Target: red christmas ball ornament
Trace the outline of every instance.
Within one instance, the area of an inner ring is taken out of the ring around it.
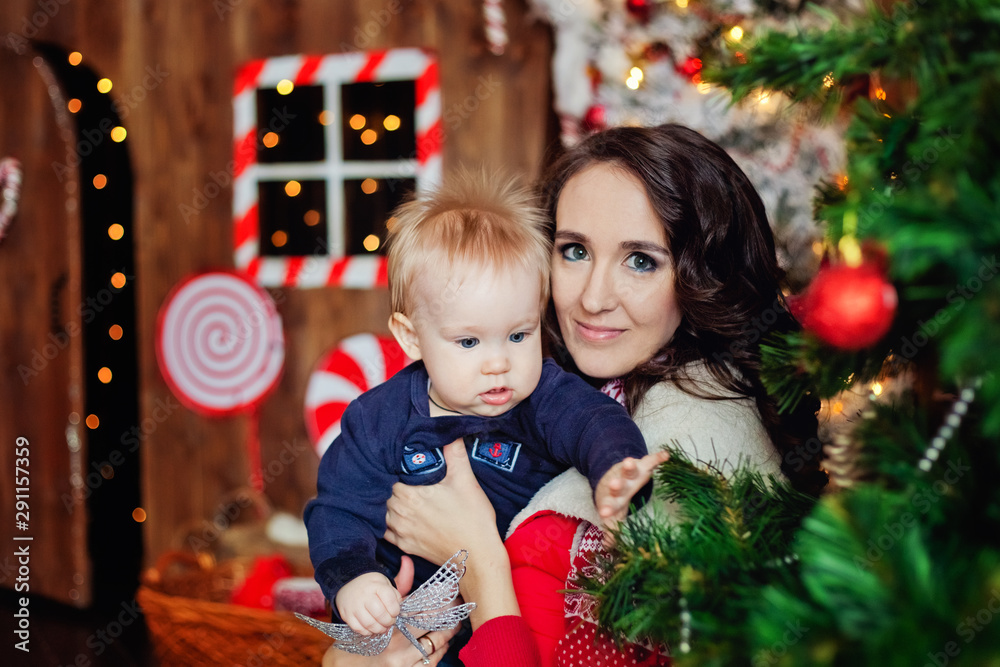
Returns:
[[[626,0],[626,9],[628,13],[642,23],[648,22],[651,16],[654,4],[653,0]]]
[[[799,315],[804,329],[813,333],[826,343],[843,350],[859,350],[875,344],[886,334],[892,323],[898,303],[897,291],[886,278],[883,269],[874,263],[865,263],[856,267],[839,264],[822,268],[804,294],[796,300],[793,311]]]
[[[690,56],[683,61],[684,62],[676,66],[676,71],[691,80],[700,75],[701,70],[703,66],[702,59]]]
[[[590,132],[600,131],[606,128],[605,108],[601,105],[592,105],[586,112],[582,120],[582,126],[585,131]]]

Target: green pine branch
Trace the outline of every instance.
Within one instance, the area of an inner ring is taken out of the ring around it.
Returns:
[[[612,559],[601,562],[600,576],[583,579],[579,583],[599,600],[599,624],[614,635],[672,645],[678,664],[729,665],[734,655],[748,654],[749,646],[745,627],[756,593],[776,573],[795,566],[788,550],[794,534],[815,500],[773,479],[767,479],[741,465],[727,479],[716,469],[689,461],[680,449],[671,449],[671,459],[656,471],[655,510],[631,516],[616,535],[616,546]],[[686,632],[690,632],[691,652],[679,654]],[[680,616],[686,608],[691,620],[685,625]],[[668,512],[675,518],[664,521],[664,512]]]
[[[889,351],[881,346],[859,351],[832,350],[823,344],[814,336],[806,332],[796,331],[785,333],[771,334],[761,344],[761,379],[768,394],[776,400],[780,413],[793,412],[804,397],[813,396],[823,399],[833,397],[857,382],[868,383],[879,375]]]
[[[994,0],[957,0],[946,2],[897,2],[888,15],[873,7],[867,14],[842,24],[829,13],[827,29],[765,34],[742,50],[746,63],[715,61],[703,77],[729,87],[737,101],[763,88],[784,92],[794,100],[853,115],[847,133],[846,191],[839,193],[829,186],[820,189],[817,212],[832,246],[847,232],[878,243],[889,251],[889,273],[901,298],[893,327],[878,349],[920,363],[930,360],[939,365],[942,380],[983,376],[983,396],[992,407],[983,414],[983,432],[1000,436],[1000,357],[994,353],[1000,341],[1000,264],[1000,123],[1000,8]],[[767,380],[785,409],[794,404],[795,394],[816,386],[826,396],[851,359],[827,349],[828,361],[796,342],[786,354],[773,348],[765,349]],[[877,75],[890,91],[887,100],[868,100],[867,77]],[[860,82],[860,96],[852,96],[851,87]],[[845,229],[844,220],[857,220],[856,227]],[[798,375],[782,376],[781,369],[796,370]]]

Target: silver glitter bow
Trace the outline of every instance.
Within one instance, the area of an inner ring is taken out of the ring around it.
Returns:
[[[477,606],[474,602],[451,606],[459,594],[459,581],[464,574],[467,551],[460,550],[441,566],[432,577],[401,602],[401,610],[393,627],[383,634],[366,636],[356,633],[347,624],[327,623],[296,613],[297,617],[335,639],[334,647],[352,653],[367,656],[379,655],[388,645],[395,627],[421,652],[424,664],[429,664],[429,657],[423,646],[405,626],[411,626],[428,631],[451,629],[468,616]]]

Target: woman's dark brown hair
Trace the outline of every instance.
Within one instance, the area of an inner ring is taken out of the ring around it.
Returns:
[[[746,175],[720,146],[685,126],[669,124],[653,127],[621,127],[594,134],[566,152],[548,170],[549,178],[543,185],[542,196],[554,237],[557,202],[567,180],[594,164],[611,164],[641,181],[665,231],[675,277],[675,296],[684,318],[671,341],[649,360],[624,377],[626,406],[632,413],[650,387],[667,379],[689,394],[709,398],[685,372],[684,364],[701,361],[726,390],[755,399],[764,425],[782,457],[782,469],[797,489],[815,493],[825,484],[825,475],[819,471],[815,448],[802,445],[815,443],[818,401],[804,400],[793,414],[781,415],[760,381],[760,339],[773,331],[786,331],[799,327],[787,310],[780,288],[784,273],[777,263],[773,235],[760,197]],[[558,359],[568,360],[551,302],[546,323]]]

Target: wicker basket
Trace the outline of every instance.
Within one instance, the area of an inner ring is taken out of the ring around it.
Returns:
[[[217,565],[211,559],[175,551],[163,554],[155,566],[144,574],[136,597],[143,610],[157,656],[164,667],[224,666],[243,665],[247,667],[280,666],[297,667],[320,664],[323,655],[332,642],[330,638],[286,612],[269,611],[224,603],[247,563],[238,560]]]

